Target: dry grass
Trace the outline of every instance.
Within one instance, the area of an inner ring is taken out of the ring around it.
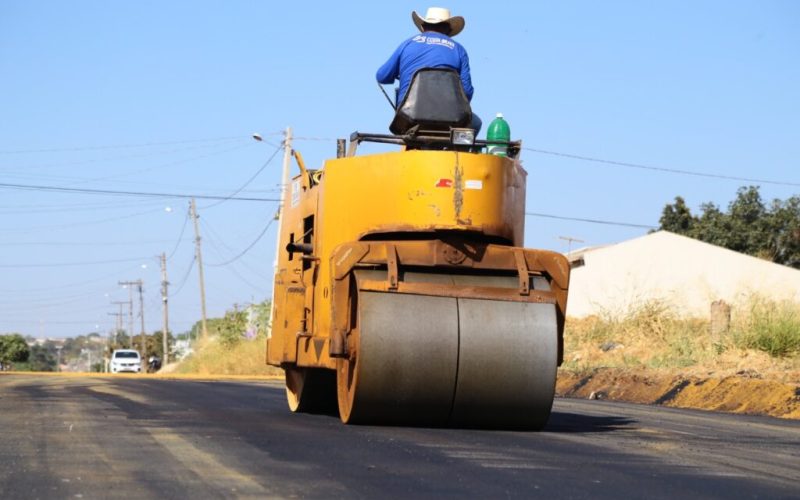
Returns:
[[[733,318],[729,333],[718,336],[712,336],[708,320],[682,318],[664,302],[651,302],[621,317],[609,315],[567,320],[565,336],[565,360],[563,369],[573,372],[584,372],[602,368],[614,368],[633,371],[654,370],[689,376],[719,376],[736,375],[790,382],[800,382],[800,308],[797,304],[769,302],[753,297],[744,304],[733,307]],[[265,337],[260,336],[254,340],[243,339],[230,346],[224,345],[214,336],[195,347],[195,353],[176,367],[175,373],[207,375],[282,375],[283,371],[265,364]]]
[[[218,341],[217,337],[212,337],[208,340],[200,342],[191,356],[179,364],[175,369],[175,373],[188,374],[213,375],[283,375],[283,370],[266,364],[266,350],[265,339],[261,337],[251,340],[243,340],[231,346],[225,346]]]
[[[771,302],[754,296],[750,301],[747,313],[741,316],[734,324],[732,329],[734,343],[739,347],[749,349],[756,349],[767,353],[774,357],[790,357],[800,354],[800,307],[790,302]]]
[[[565,335],[565,370],[582,372],[598,368],[647,369],[669,371],[686,375],[721,375],[742,374],[791,382],[800,381],[800,305],[769,302],[751,298],[746,305],[735,307],[730,332],[715,337],[711,334],[709,320],[680,318],[666,303],[652,302],[621,317],[591,317],[583,319],[568,319]]]

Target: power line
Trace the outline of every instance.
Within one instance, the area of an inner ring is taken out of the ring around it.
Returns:
[[[307,141],[332,142],[331,141],[335,142],[337,139],[332,138],[316,137],[300,137],[294,136],[292,140]]]
[[[183,144],[187,144],[207,142],[221,142],[226,141],[241,140],[245,138],[244,136],[232,136],[228,137],[175,141],[117,145],[95,146],[89,146],[66,148],[50,148],[19,150],[12,150],[0,151],[0,154],[25,154],[40,153],[63,152],[89,151],[118,149],[124,149],[146,147]]]
[[[44,321],[44,325],[78,325],[90,323],[97,324],[97,322],[87,322],[86,320],[74,321],[63,321],[48,320]],[[38,325],[43,321],[39,319],[7,319],[7,321],[13,321],[14,323],[27,324],[31,324]],[[102,306],[105,308],[106,306]]]
[[[187,211],[181,231],[173,249],[167,258],[168,261],[173,257],[183,239],[184,233],[189,220],[189,215],[188,211]]]
[[[74,262],[64,263],[31,264],[0,264],[0,268],[33,268],[56,267],[61,267],[80,266],[89,265],[106,264],[127,262],[142,261],[146,260],[149,257],[141,257],[139,258],[117,259],[113,260],[95,261]]]
[[[280,199],[267,198],[245,197],[235,197],[211,195],[184,194],[176,193],[163,193],[111,190],[80,188],[74,188],[54,186],[1,183],[0,188],[58,192],[109,195],[150,197],[177,198],[189,199],[191,198],[217,200],[253,201],[262,202],[276,202]]]
[[[200,223],[204,231],[205,236],[205,242],[210,244],[211,248],[214,250],[216,255],[222,258],[226,258],[225,256],[240,251],[235,249],[226,243],[225,239],[216,232],[210,224],[208,220],[200,220]]]
[[[541,213],[525,212],[526,215],[537,217],[583,222],[618,226],[649,229],[657,229],[657,226],[648,225],[631,223],[592,219],[572,217],[554,215]]]
[[[173,240],[139,240],[135,241],[99,242],[76,242],[54,241],[13,242],[3,242],[3,246],[90,246],[94,247],[101,246],[128,246],[135,245],[171,243]]]
[[[19,302],[23,302],[27,305],[36,304],[51,305],[65,301],[76,301],[92,297],[101,297],[105,291],[107,295],[109,291],[108,289],[100,290],[94,289],[96,290],[74,294],[64,295],[60,295],[53,297],[43,296],[37,295],[37,298],[22,297],[18,294],[14,294],[12,298],[7,298],[0,295],[0,304],[7,304]]]
[[[219,245],[223,246],[230,251],[234,251],[234,249],[227,245],[222,237],[205,221],[201,221],[207,234],[213,234],[215,239],[207,238],[206,239],[217,252],[218,254],[222,253]],[[262,291],[264,290],[264,285],[259,286],[254,284],[242,275],[233,265],[226,268],[243,282],[255,290]],[[266,282],[272,281],[256,271],[248,269],[252,275],[259,277]],[[246,265],[244,260],[237,261],[237,264]]]
[[[252,182],[270,163],[281,149],[284,146],[278,145],[273,153],[266,161],[246,182],[233,192],[224,199],[201,208],[205,209],[209,208],[214,207],[223,203],[234,196],[238,194]]]
[[[154,209],[121,216],[98,220],[67,224],[62,224],[47,226],[32,226],[21,228],[3,228],[2,231],[27,233],[52,229],[62,229],[74,227],[87,226],[98,224],[100,224],[133,218],[162,211],[161,208]]]
[[[208,235],[214,236],[211,238],[207,238],[207,240],[216,251],[218,255],[224,255],[224,253],[229,253],[237,251],[225,242],[225,238],[215,231],[213,227],[207,221],[200,221]],[[251,275],[258,277],[267,282],[271,282],[273,278],[262,275],[261,271],[251,266],[244,260],[240,260],[236,262],[246,268]],[[222,252],[220,246],[225,247],[226,251]]]
[[[257,244],[267,231],[270,227],[275,218],[270,218],[268,223],[254,241],[241,252],[239,254],[225,262],[213,264],[207,264],[208,266],[217,267],[225,266],[237,260],[247,253],[251,249]]]
[[[154,207],[159,206],[163,207],[163,200],[139,200],[122,203],[118,200],[108,201],[90,203],[54,204],[49,205],[39,204],[28,204],[0,205],[0,214],[6,215],[23,214],[46,213],[87,212],[93,212],[132,208],[141,208],[145,205]]]
[[[180,284],[173,292],[169,294],[169,297],[173,297],[177,295],[182,289],[188,280],[188,278],[196,260],[196,257],[193,256],[189,266],[187,269],[185,274],[181,280]]]
[[[116,276],[139,267],[139,263],[111,273],[105,274],[99,277],[79,282],[76,282],[58,286],[51,286],[45,287],[24,289],[16,288],[7,291],[10,293],[35,293],[43,291],[47,291],[58,290],[81,287],[88,284],[104,281],[113,276]],[[4,292],[1,289],[0,292]]]
[[[240,265],[249,273],[248,274],[261,279],[270,284],[273,280],[273,277],[270,277],[262,273],[262,270],[250,264],[245,260],[240,260],[236,263]]]
[[[61,300],[54,298],[48,300],[34,301],[29,300],[19,301],[9,300],[3,301],[4,305],[4,308],[13,309],[14,312],[38,311],[42,309],[48,310],[52,308],[81,302],[85,302],[88,297],[68,297]],[[105,309],[105,305],[101,306],[96,306],[85,310],[96,310],[101,307]],[[70,309],[70,312],[75,312],[75,309]]]
[[[128,177],[155,170],[161,170],[165,168],[184,164],[203,159],[246,148],[252,147],[252,144],[246,143],[246,144],[207,153],[206,154],[169,162],[149,167],[108,176],[90,179],[83,179],[82,182],[94,182],[117,179],[124,177]]]
[[[267,140],[262,137],[259,141],[274,147],[278,148],[282,147],[282,144],[281,143],[277,143],[270,141]]]
[[[254,284],[237,271],[235,267],[232,266],[227,269],[244,283],[249,286],[254,290],[261,292],[263,292],[268,285],[256,285]]]
[[[207,144],[164,150],[153,150],[141,153],[109,156],[101,158],[96,158],[65,162],[50,163],[18,166],[12,165],[0,165],[0,169],[17,168],[27,172],[33,169],[48,169],[60,167],[71,167],[93,163],[104,163],[158,156],[162,156],[187,151],[225,147],[226,149],[211,152],[195,158],[199,159],[218,154],[251,146],[248,142],[231,148],[227,147],[231,143],[223,143],[221,144]],[[14,173],[14,170],[8,170],[8,172]],[[171,166],[170,162],[164,166]],[[239,140],[243,141],[246,139],[242,138]]]
[[[545,150],[524,147],[521,149],[537,153],[567,158],[622,167],[640,169],[685,175],[700,177],[766,184],[800,187],[800,183],[762,179],[742,177],[720,174],[697,172],[692,171],[624,162],[603,159]]]

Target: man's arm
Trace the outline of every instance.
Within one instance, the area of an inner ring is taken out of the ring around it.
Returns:
[[[470,68],[469,63],[469,59],[467,54],[463,47],[460,47],[460,58],[461,62],[460,75],[463,87],[467,98],[471,101],[474,91],[471,80]]]
[[[403,49],[406,44],[402,43],[395,51],[385,63],[377,70],[376,77],[377,81],[382,84],[391,84],[398,78],[399,74],[400,57]]]

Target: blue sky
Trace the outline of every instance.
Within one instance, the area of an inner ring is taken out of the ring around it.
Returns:
[[[144,279],[147,332],[161,328],[158,254],[169,253],[171,330],[186,331],[200,316],[191,224],[186,225],[188,202],[182,198],[83,194],[26,189],[8,185],[227,196],[244,186],[276,151],[284,127],[291,126],[308,165],[316,168],[335,153],[335,139],[355,131],[386,132],[392,113],[374,81],[374,73],[401,41],[415,32],[409,14],[430,5],[404,2],[141,2],[8,0],[0,3],[0,184],[0,271],[0,331],[59,337],[111,330],[118,308],[110,302],[129,298],[117,281]],[[800,192],[797,164],[800,150],[800,3],[790,1],[587,2],[459,2],[449,5],[454,14],[466,17],[466,30],[456,38],[470,53],[475,96],[472,105],[487,124],[495,112],[504,112],[515,138],[531,149],[672,169],[777,181],[785,184],[760,184],[764,199],[785,199]],[[681,194],[693,209],[708,200],[725,208],[743,182],[653,171],[524,151],[523,160],[528,173],[528,212],[656,226],[663,206]],[[203,243],[209,316],[219,316],[236,304],[270,297],[275,223],[259,239],[278,203],[198,200]],[[575,246],[612,243],[645,234],[647,229],[530,216],[526,222],[526,246],[566,251],[565,236],[581,239]],[[280,152],[237,196],[277,200],[280,177]],[[265,143],[249,139],[253,131],[264,135]],[[230,264],[221,266],[252,245],[249,251]]]

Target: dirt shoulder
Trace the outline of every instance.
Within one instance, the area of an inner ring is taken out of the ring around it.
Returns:
[[[620,401],[746,414],[763,415],[800,420],[800,384],[796,383],[756,378],[748,372],[729,376],[706,377],[658,371],[636,370],[621,368],[597,368],[587,371],[559,370],[556,391],[558,396],[575,398],[616,400]]]

